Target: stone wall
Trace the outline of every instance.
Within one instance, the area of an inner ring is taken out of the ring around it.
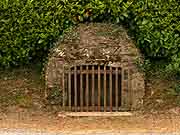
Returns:
[[[87,24],[82,24],[78,26],[71,29],[65,33],[63,40],[60,41],[54,49],[50,56],[49,61],[46,68],[46,85],[48,90],[54,87],[59,87],[60,90],[62,85],[61,83],[63,70],[64,71],[68,70],[71,67],[75,65],[93,64],[97,64],[106,65],[114,67],[121,67],[125,72],[129,72],[128,79],[126,80],[122,80],[122,85],[124,85],[124,89],[122,89],[122,106],[126,109],[136,109],[140,107],[143,103],[144,89],[144,73],[140,72],[135,63],[137,59],[142,59],[142,57],[130,38],[128,36],[126,31],[122,27],[110,24],[93,24],[85,25]]]

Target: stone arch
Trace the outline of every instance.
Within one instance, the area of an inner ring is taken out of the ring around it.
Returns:
[[[128,36],[126,31],[120,26],[110,24],[94,23],[89,24],[81,24],[77,26],[72,28],[65,32],[64,37],[61,41],[57,43],[57,46],[53,50],[50,55],[48,63],[46,67],[46,85],[48,89],[51,89],[58,86],[61,91],[63,84],[62,78],[64,78],[63,74],[71,67],[79,65],[104,65],[121,68],[122,72],[122,90],[121,94],[122,99],[121,100],[122,108],[126,110],[135,109],[139,108],[142,104],[144,93],[144,76],[143,72],[139,71],[139,70],[136,64],[137,59],[142,61],[142,57],[139,51],[136,47],[132,40]]]

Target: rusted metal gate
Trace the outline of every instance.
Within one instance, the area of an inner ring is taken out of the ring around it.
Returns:
[[[62,106],[64,111],[85,112],[85,111],[94,112],[102,112],[100,111],[108,112],[119,111],[121,107],[122,103],[122,89],[127,89],[124,82],[128,79],[128,72],[125,71],[127,70],[123,70],[119,67],[113,67],[105,65],[76,65],[67,70],[64,70],[62,77],[62,89],[63,95]]]

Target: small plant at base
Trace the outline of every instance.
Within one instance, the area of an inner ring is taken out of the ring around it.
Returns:
[[[58,88],[54,88],[50,90],[50,94],[49,92],[48,95],[47,100],[48,100],[50,104],[55,105],[63,103],[62,102],[62,91],[57,87]]]
[[[180,84],[177,84],[175,87],[175,91],[179,96],[180,94]]]
[[[137,66],[138,66],[139,70],[144,72],[149,71],[149,70],[151,66],[151,64],[149,60],[145,60],[143,61],[139,59],[135,59],[137,60],[135,61]]]

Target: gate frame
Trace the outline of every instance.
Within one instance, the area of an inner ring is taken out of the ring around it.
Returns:
[[[133,94],[131,86],[132,84],[131,80],[132,69],[131,71],[132,63],[131,64],[129,60],[126,60],[122,62],[112,62],[107,64],[104,64],[104,62],[99,63],[99,62],[88,63],[84,63],[76,61],[76,63],[74,64],[68,65],[69,69],[68,70],[65,64],[64,66],[64,60],[62,59],[58,59],[58,61],[62,64],[57,64],[60,65],[62,68],[63,66],[63,72],[61,69],[61,74],[64,79],[63,78],[61,84],[63,84],[63,80],[65,79],[65,77],[64,73],[68,73],[66,72],[73,67],[91,65],[97,65],[106,67],[107,66],[112,67],[110,68],[114,67],[117,68],[121,68],[121,105],[117,111],[127,111],[131,110],[132,106],[132,98]],[[63,94],[63,98],[62,111],[68,111],[72,112],[73,111],[69,111],[74,107],[72,106],[65,106],[65,94]],[[75,111],[76,113],[79,109],[80,111],[81,112],[88,112],[88,110],[84,111],[75,107]],[[64,85],[61,85],[63,93],[65,93],[65,90]],[[77,81],[75,84],[77,85]],[[77,98],[77,95],[75,97]],[[103,109],[106,110],[106,108]],[[99,109],[98,112],[100,112]],[[69,77],[69,72],[68,75]],[[73,80],[76,81],[78,80]],[[114,111],[109,111],[112,112]],[[103,65],[107,65],[105,66]],[[77,87],[76,85],[75,87]],[[74,93],[76,94],[78,93]],[[77,101],[77,99],[75,100]],[[75,104],[77,104],[76,102]],[[74,72],[75,74],[75,71]],[[76,73],[77,75],[77,72]],[[93,99],[93,96],[92,97]]]

